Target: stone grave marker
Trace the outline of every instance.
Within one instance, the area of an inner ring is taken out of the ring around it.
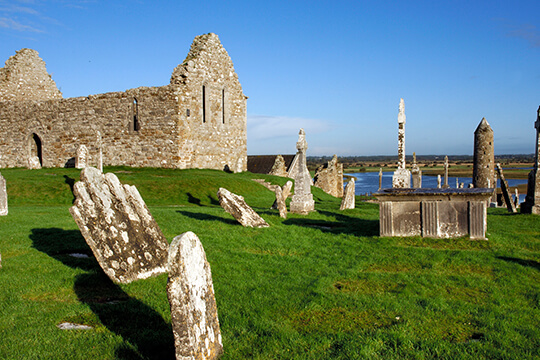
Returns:
[[[341,202],[340,209],[341,210],[350,209],[354,209],[355,207],[355,183],[354,178],[351,178],[347,184],[345,188],[344,195]]]
[[[8,215],[8,201],[7,194],[6,181],[4,177],[0,174],[0,216],[3,216]]]
[[[83,144],[82,143],[77,150],[75,161],[75,167],[78,169],[82,169],[86,167],[87,165],[88,155],[88,151],[87,147]]]
[[[405,127],[406,121],[404,100],[400,99],[398,118],[398,167],[393,174],[392,183],[392,188],[410,188],[411,179],[411,175],[410,171],[406,169],[405,148]]]
[[[533,169],[528,176],[528,181],[527,192],[526,196],[525,201],[521,206],[521,212],[524,213],[540,214],[540,105],[537,111],[537,118],[535,124],[536,133],[535,156],[535,161]]]
[[[509,190],[508,184],[503,174],[503,171],[499,163],[497,163],[496,167],[498,175],[499,175],[502,193],[505,203],[509,212],[516,213],[517,211],[514,203],[510,195]]]
[[[175,341],[176,359],[217,359],[222,353],[223,349],[210,266],[207,260],[203,246],[197,236],[191,232],[187,232],[174,238],[170,246],[168,258],[168,265],[169,275],[167,285],[167,294],[171,309],[171,316],[173,332]]]
[[[81,181],[75,183],[74,192],[76,199],[70,211],[82,234],[105,273],[114,281],[118,283],[126,283],[166,272],[167,255],[169,246],[160,229],[145,204],[135,186],[121,184],[116,175],[111,173],[103,174],[97,168],[87,167],[81,171]]]
[[[217,194],[220,204],[224,210],[230,214],[241,224],[246,227],[269,227],[268,223],[257,214],[252,208],[248,206],[243,197],[233,193],[224,188],[220,188]]]
[[[306,153],[308,146],[305,136],[304,128],[299,130],[299,139],[296,145],[297,149],[296,158],[298,162],[298,173],[295,179],[295,188],[290,207],[291,212],[305,215],[314,210],[314,203],[313,196],[311,192],[311,177],[306,165]]]
[[[333,158],[329,162],[318,167],[315,174],[314,179],[314,186],[320,188],[327,193],[333,196],[341,198],[343,195],[343,164],[338,163],[337,155],[333,155]]]
[[[287,217],[287,209],[285,200],[286,198],[284,197],[283,190],[281,187],[277,186],[275,189],[275,194],[276,198],[275,202],[278,210],[279,210],[280,217],[286,219]]]

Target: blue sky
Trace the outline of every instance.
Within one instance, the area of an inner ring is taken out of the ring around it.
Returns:
[[[536,111],[540,102],[540,1],[432,1],[184,1],[0,0],[0,66],[19,49],[27,47],[38,51],[47,64],[47,68],[66,98],[146,86],[160,86],[168,83],[173,69],[185,59],[194,36],[210,32],[217,33],[231,57],[248,100],[248,154],[294,154],[299,127],[304,127],[309,146],[308,155],[397,155],[397,119],[399,99],[404,97],[406,114],[406,154],[473,154],[473,132],[484,116],[495,132],[495,153],[534,153]]]

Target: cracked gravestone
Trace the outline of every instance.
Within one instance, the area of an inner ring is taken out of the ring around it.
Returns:
[[[175,341],[176,359],[217,359],[223,350],[210,266],[206,258],[204,249],[198,237],[193,232],[187,232],[174,238],[171,244],[168,259],[168,266],[169,274],[167,286],[167,294],[171,309],[172,327]]]
[[[135,186],[121,184],[116,175],[111,173],[103,174],[97,168],[87,167],[81,171],[81,181],[74,184],[74,194],[76,199],[70,211],[82,234],[104,272],[114,281],[118,283],[126,283],[166,272],[166,266],[168,250],[168,244],[159,227],[146,206]]]
[[[223,188],[220,188],[217,194],[220,204],[224,210],[230,214],[241,224],[246,227],[269,227],[265,220],[260,217],[253,209],[246,204],[243,197],[235,194]]]

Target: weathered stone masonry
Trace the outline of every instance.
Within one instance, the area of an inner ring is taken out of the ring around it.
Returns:
[[[43,167],[63,167],[74,157],[80,145],[85,145],[89,152],[88,165],[96,165],[98,157],[96,135],[100,130],[103,141],[103,161],[105,165],[121,165],[178,168],[204,168],[223,169],[227,167],[235,172],[247,170],[246,97],[243,92],[231,60],[216,34],[207,34],[196,37],[184,62],[176,67],[172,74],[170,84],[162,87],[142,87],[130,90],[75,98],[63,99],[54,82],[46,72],[44,64],[35,51],[26,49],[20,51],[6,62],[6,67],[0,70],[0,167],[27,167],[29,156],[38,156]],[[50,80],[45,87],[37,84],[43,84],[46,79]],[[19,83],[26,84],[22,91]]]

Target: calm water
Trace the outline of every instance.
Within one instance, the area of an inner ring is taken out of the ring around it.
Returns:
[[[379,172],[364,172],[362,173],[351,173],[345,174],[356,177],[355,186],[355,194],[358,195],[369,194],[377,191],[379,187]],[[437,188],[437,177],[433,176],[422,176],[422,188]],[[392,180],[393,172],[383,172],[382,181],[382,188],[392,188]],[[526,184],[528,180],[522,179],[518,180],[512,179],[507,180],[509,186],[515,186],[521,184]],[[472,178],[467,178],[458,178],[460,183],[464,183],[464,187],[467,188],[470,183],[472,183]],[[448,183],[452,189],[456,187],[456,177],[449,177]],[[520,202],[524,201],[525,194],[520,194]],[[444,185],[444,176],[441,181]],[[496,186],[500,186],[500,180]]]

